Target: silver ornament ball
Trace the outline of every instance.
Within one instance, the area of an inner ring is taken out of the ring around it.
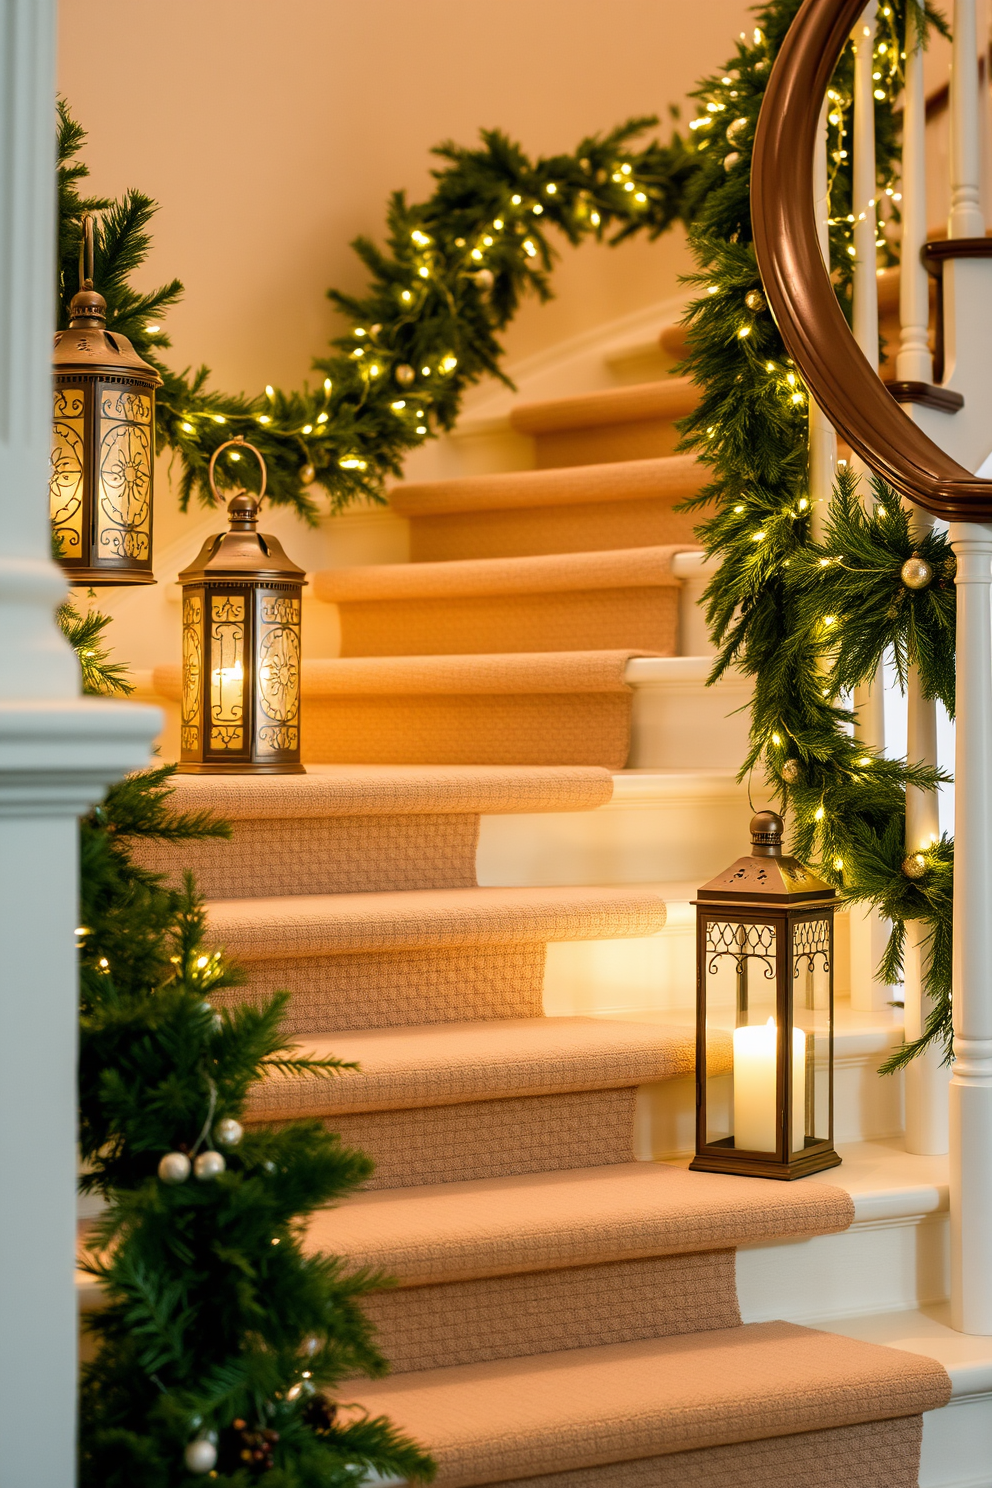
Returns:
[[[745,298],[745,304],[752,312],[759,313],[766,309],[766,301],[764,296],[760,291],[755,289],[748,292]]]
[[[494,273],[490,270],[485,268],[476,272],[472,277],[477,288],[483,292],[488,292],[493,288],[494,282]]]
[[[232,1147],[240,1143],[243,1136],[243,1126],[234,1118],[226,1117],[218,1121],[214,1128],[215,1140],[224,1146]]]
[[[416,374],[413,367],[408,364],[399,364],[395,369],[395,378],[398,384],[403,387],[408,387],[414,382]]]
[[[200,1153],[195,1160],[193,1169],[197,1179],[201,1181],[207,1181],[215,1178],[225,1171],[226,1163],[222,1154],[213,1150],[207,1150]]]
[[[903,860],[902,871],[907,877],[913,880],[921,879],[927,870],[926,859],[922,853],[917,852],[909,855]]]
[[[929,563],[915,554],[903,564],[900,572],[903,583],[912,590],[920,590],[924,588],[932,581],[933,571]]]
[[[781,776],[787,783],[792,784],[796,783],[800,777],[800,766],[798,761],[794,759],[788,759],[783,764],[781,768]]]
[[[164,1155],[160,1161],[157,1170],[160,1180],[169,1184],[180,1184],[186,1181],[190,1175],[191,1169],[191,1163],[189,1157],[184,1153],[176,1151]]]
[[[196,1439],[188,1444],[184,1453],[184,1462],[187,1469],[193,1474],[203,1474],[213,1470],[217,1460],[217,1448],[208,1438],[202,1437]]]

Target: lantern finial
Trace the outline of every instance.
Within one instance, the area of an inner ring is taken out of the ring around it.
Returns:
[[[755,814],[750,823],[752,847],[752,856],[782,857],[782,841],[784,830],[784,819],[778,814],[771,811],[762,811]]]

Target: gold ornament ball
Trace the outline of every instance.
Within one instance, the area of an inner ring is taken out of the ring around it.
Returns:
[[[237,1145],[243,1137],[243,1125],[235,1119],[230,1117],[224,1117],[215,1124],[214,1131],[215,1140],[222,1145],[232,1147]]]
[[[309,463],[300,468],[300,478],[303,485],[307,486],[311,484],[315,477],[315,469],[313,465]]]
[[[399,364],[395,369],[395,378],[398,384],[403,387],[408,387],[414,382],[416,374],[413,367],[408,364]]]
[[[909,855],[903,860],[902,871],[909,878],[915,880],[920,879],[927,871],[926,859],[922,853],[917,852]]]
[[[213,1150],[206,1150],[197,1156],[193,1168],[196,1178],[201,1181],[209,1181],[220,1175],[226,1169],[226,1163],[222,1154]]]
[[[472,277],[477,288],[483,292],[488,292],[493,288],[494,282],[494,273],[490,270],[485,268],[476,272]]]
[[[217,1459],[217,1450],[214,1444],[208,1438],[202,1437],[196,1439],[188,1444],[184,1453],[184,1462],[188,1471],[198,1476],[210,1472],[215,1466]]]
[[[903,564],[901,570],[901,577],[904,584],[912,590],[920,590],[924,588],[932,581],[933,571],[929,563],[915,554]]]
[[[160,1180],[171,1185],[175,1185],[185,1182],[191,1171],[191,1163],[189,1157],[184,1153],[178,1151],[169,1153],[163,1156],[158,1165],[157,1172]]]
[[[744,117],[740,117],[731,122],[726,131],[726,137],[732,143],[736,143],[747,129],[749,120]]]
[[[730,172],[741,159],[740,153],[732,150],[724,159],[723,163],[725,171]]]
[[[760,313],[766,309],[766,301],[764,295],[758,290],[750,290],[745,297],[745,303],[748,309],[756,313]]]
[[[792,784],[796,783],[800,777],[800,766],[798,761],[794,759],[788,759],[783,764],[781,770],[781,776],[787,783]]]

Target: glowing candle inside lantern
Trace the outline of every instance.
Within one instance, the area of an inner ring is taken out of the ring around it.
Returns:
[[[777,1150],[776,1091],[777,1025],[770,1017],[766,1024],[737,1027],[733,1035],[734,1116],[734,1141],[736,1149],[769,1152]],[[804,1144],[805,1120],[805,1033],[800,1029],[793,1029],[793,1096],[792,1151],[802,1151]]]

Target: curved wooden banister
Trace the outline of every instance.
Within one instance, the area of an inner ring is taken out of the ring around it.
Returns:
[[[813,198],[813,163],[822,99],[853,27],[867,0],[805,0],[787,35],[774,66],[758,120],[752,163],[751,202],[755,252],[768,301],[787,349],[817,404],[864,462],[904,496],[938,517],[977,522],[992,521],[992,482],[978,479],[930,440],[891,397],[858,346],[842,314],[820,251]]]

